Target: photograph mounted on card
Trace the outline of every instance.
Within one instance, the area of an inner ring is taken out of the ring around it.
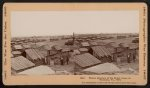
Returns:
[[[147,83],[147,16],[147,5],[144,3],[5,3],[3,6],[3,83],[6,85],[146,85]]]

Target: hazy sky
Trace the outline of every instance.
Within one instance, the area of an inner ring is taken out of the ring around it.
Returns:
[[[73,32],[78,33],[137,33],[139,30],[139,12],[135,10],[127,11],[122,11],[124,10],[120,11],[12,11],[11,14],[11,33],[12,37],[21,36],[35,36],[59,35],[72,34]]]

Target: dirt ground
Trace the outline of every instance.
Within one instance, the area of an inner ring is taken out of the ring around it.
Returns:
[[[60,65],[56,65],[50,66],[54,71],[62,71],[73,72],[74,70],[74,63],[73,62],[69,62],[69,64]]]
[[[139,61],[137,59],[136,62],[128,63],[118,63],[120,64],[113,63],[116,65],[120,68],[121,72],[117,73],[118,74],[133,74],[137,75],[139,72]]]

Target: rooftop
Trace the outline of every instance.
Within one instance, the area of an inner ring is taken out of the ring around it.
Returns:
[[[106,56],[110,56],[111,54],[111,52],[104,46],[96,46],[92,47],[92,49],[97,55],[101,57]]]
[[[14,45],[14,48],[17,49],[22,49],[24,48],[20,45]]]
[[[44,58],[44,57],[38,49],[27,49],[25,50],[26,54],[28,54],[31,58],[31,59],[35,60],[36,59],[40,59]]]
[[[24,57],[22,56],[17,56],[19,57],[11,58],[11,68],[12,68],[17,71],[20,70],[21,70],[31,67],[35,66],[36,65]]]
[[[94,65],[101,63],[102,62],[95,57],[88,53],[86,53],[84,54],[74,56],[74,60],[76,64],[77,63],[79,66],[83,67],[86,67]]]
[[[88,42],[82,42],[81,45],[84,46],[90,46]]]

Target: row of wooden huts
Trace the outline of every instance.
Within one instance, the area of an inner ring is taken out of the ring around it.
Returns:
[[[35,48],[30,48],[32,47],[28,45],[26,46],[22,46],[22,48],[18,45],[14,46],[15,51],[11,51],[15,58],[16,57],[21,56],[21,55],[32,63],[34,63],[34,66],[43,65],[41,64],[50,65],[56,65],[61,64],[60,62],[60,58],[63,58],[63,62],[66,63],[66,60],[72,58],[74,58],[75,66],[76,66],[75,68],[79,69],[79,68],[83,69],[103,63],[115,61],[113,62],[126,62],[131,63],[129,62],[134,61],[135,55],[139,55],[137,53],[138,49],[138,45],[134,44],[129,44],[131,45],[125,44],[118,44],[120,45],[113,43],[95,42],[81,42],[80,47],[80,48],[75,49],[71,50],[69,47],[63,48],[62,47],[54,44],[44,44]],[[16,54],[16,55],[14,54],[15,52]],[[14,62],[13,64],[15,64]]]

